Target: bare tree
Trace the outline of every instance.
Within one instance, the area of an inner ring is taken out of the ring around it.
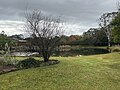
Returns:
[[[110,24],[112,20],[117,14],[119,12],[114,12],[110,13],[105,13],[98,19],[98,23],[101,29],[103,29],[108,39],[108,47],[112,46],[111,45],[111,39],[112,33],[111,29],[112,29]]]
[[[59,45],[59,43],[60,39],[63,34],[63,24],[61,22],[60,18],[54,18],[51,16],[44,15],[39,11],[34,10],[32,13],[28,13],[28,11],[25,15],[27,16],[25,16],[26,20],[27,30],[29,33],[30,34],[31,34],[34,39],[34,42],[36,42],[36,44],[40,49],[42,51],[40,51],[43,57],[45,62],[49,61],[49,57],[51,56],[53,51],[55,47]]]

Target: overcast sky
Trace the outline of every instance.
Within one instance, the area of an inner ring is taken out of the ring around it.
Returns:
[[[61,16],[61,17],[66,23],[67,28],[66,30],[66,34],[70,35],[71,34],[76,34],[80,35],[83,32],[89,29],[90,28],[98,27],[96,20],[100,17],[103,13],[108,12],[116,11],[117,7],[116,8],[116,3],[120,0],[0,0],[0,33],[3,29],[8,35],[17,34],[23,33],[23,25],[25,20],[24,19],[24,13],[26,9],[27,8],[32,11],[33,9],[37,9],[40,10],[45,13],[50,14],[57,16]]]

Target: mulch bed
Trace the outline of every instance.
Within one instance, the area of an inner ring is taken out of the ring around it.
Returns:
[[[17,70],[17,68],[13,65],[4,65],[0,66],[0,74],[1,74],[13,71]]]
[[[21,70],[21,68],[17,68],[16,66],[9,64],[11,65],[0,65],[0,75],[3,74],[14,71]],[[57,60],[51,60],[47,62],[41,61],[40,60],[40,65],[37,67],[48,66],[58,64],[60,62]],[[1,62],[1,61],[0,60],[0,62]],[[23,67],[23,69],[24,69],[24,68]]]

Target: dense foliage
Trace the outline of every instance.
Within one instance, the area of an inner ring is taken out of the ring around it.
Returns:
[[[0,49],[4,49],[6,43],[8,43],[9,46],[13,46],[15,44],[15,40],[11,39],[11,38],[4,34],[0,34]]]
[[[113,41],[116,43],[120,43],[120,13],[118,13],[118,14],[113,20],[111,23],[113,27],[113,31],[112,29],[113,35]]]
[[[36,60],[33,58],[29,58],[24,60],[23,60],[18,63],[17,66],[19,68],[25,68],[25,69],[34,67],[38,67],[40,65],[40,61]]]
[[[50,60],[47,62],[42,61],[34,59],[35,58],[28,58],[23,60],[22,60],[17,63],[16,66],[18,69],[25,69],[39,67],[52,65],[57,64],[60,62],[57,60]]]
[[[64,36],[66,35],[62,36],[61,41],[61,45],[84,45],[99,46],[107,46],[107,44],[108,40],[106,35],[104,31],[102,29],[90,28],[88,31],[83,33],[83,35],[78,35]]]

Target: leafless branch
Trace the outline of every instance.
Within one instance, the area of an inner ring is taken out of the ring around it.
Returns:
[[[39,11],[34,10],[32,13],[30,13],[26,12],[26,17],[25,15],[26,20],[27,30],[31,35],[33,35],[36,40],[37,40],[38,44],[37,44],[42,51],[41,50],[44,60],[44,61],[48,61],[50,56],[51,56],[53,49],[59,44],[60,38],[63,34],[63,24],[61,22],[60,18],[58,18],[56,19],[51,16],[48,16],[44,15]]]

